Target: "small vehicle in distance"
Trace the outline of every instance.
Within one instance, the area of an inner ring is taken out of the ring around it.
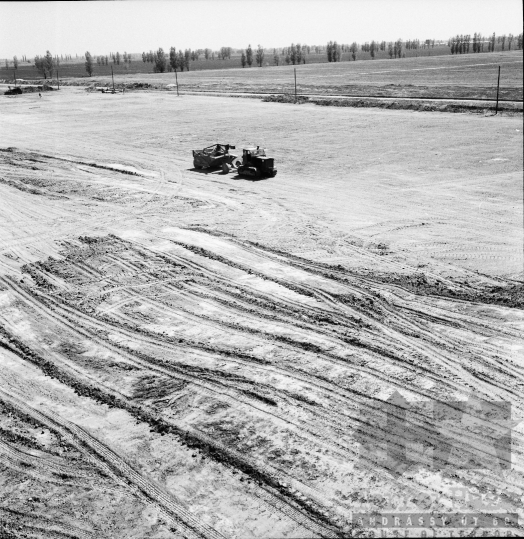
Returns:
[[[248,176],[257,179],[264,177],[273,177],[277,175],[277,170],[274,166],[274,158],[266,156],[265,149],[258,147],[244,148],[243,150],[242,163],[238,166],[237,171],[240,176]]]
[[[229,166],[233,166],[233,161],[238,157],[228,152],[231,149],[235,149],[235,145],[225,144],[214,144],[201,150],[193,150],[193,161],[195,169],[217,168],[221,167],[225,172],[229,172]]]

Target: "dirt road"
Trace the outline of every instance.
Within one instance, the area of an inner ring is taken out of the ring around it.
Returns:
[[[69,88],[58,93],[1,100],[0,163],[0,430],[0,517],[9,529],[47,538],[50,529],[59,537],[337,537],[355,528],[351,513],[403,508],[409,511],[494,510],[457,495],[458,490],[488,494],[506,511],[523,515],[523,423],[514,426],[500,410],[470,423],[460,418],[435,426],[434,401],[457,411],[457,402],[503,401],[512,404],[511,418],[523,417],[522,204],[522,120],[514,118],[294,106],[224,98],[149,94],[102,95]],[[216,142],[267,147],[279,171],[275,179],[253,182],[234,176],[192,170],[191,150]],[[438,449],[443,431],[452,451],[444,456]],[[512,426],[511,456],[500,446]]]

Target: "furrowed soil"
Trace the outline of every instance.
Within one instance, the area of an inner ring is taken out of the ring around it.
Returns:
[[[500,509],[524,517],[523,390],[522,118],[326,107],[155,93],[102,94],[69,88],[55,92],[1,98],[0,173],[0,530],[8,537],[142,538],[219,537],[345,537],[362,532],[351,514],[400,511],[432,513],[466,511],[483,515]],[[278,169],[277,177],[254,182],[223,172],[193,170],[191,151],[216,142],[266,147]],[[484,418],[459,413],[470,402],[470,410],[494,401],[500,407]],[[436,423],[435,409],[448,411],[445,422]],[[511,404],[511,414],[502,413],[501,401]],[[510,455],[500,444],[510,436]]]
[[[177,75],[180,91],[294,93],[294,68],[297,74],[297,92],[304,94],[321,94],[363,97],[367,96],[395,98],[496,99],[498,66],[502,67],[501,74],[499,99],[521,101],[523,97],[523,62],[522,50],[514,51],[460,55],[344,62],[322,64],[288,65],[220,70],[186,71]],[[175,83],[175,73],[153,74],[119,75],[115,82],[124,84],[145,83],[160,87]],[[85,84],[99,82],[104,85],[111,85],[111,75],[96,74],[91,78],[66,79],[68,84]]]
[[[497,93],[498,66],[501,70],[499,99],[503,101],[523,101],[523,62],[522,49],[502,52],[455,55],[415,56],[399,59],[386,59],[347,61],[320,64],[312,63],[297,65],[264,65],[263,69],[256,66],[241,68],[239,62],[208,61],[209,66],[203,69],[195,62],[191,69],[177,74],[180,92],[261,93],[293,94],[295,90],[294,81],[294,69],[297,75],[297,93],[305,95],[318,95],[383,98],[450,99],[469,100],[495,100]],[[133,72],[138,63],[132,63],[128,70],[115,65],[115,85],[130,90],[167,89],[174,90],[176,80],[174,72],[164,73],[141,72]],[[82,63],[74,73],[64,67],[60,71],[61,85],[87,85],[112,86],[110,66],[95,66],[93,77],[87,77]],[[44,80],[38,80],[36,70],[30,66],[22,66],[17,75],[24,80],[42,84]],[[0,69],[0,78],[14,84],[13,72],[5,69]],[[227,64],[228,69],[208,68]]]

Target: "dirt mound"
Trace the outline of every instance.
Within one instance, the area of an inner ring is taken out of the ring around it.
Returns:
[[[515,308],[520,308],[524,307],[524,284],[519,283],[513,284],[506,284],[503,286],[487,286],[480,288],[463,283],[452,286],[447,282],[435,279],[429,279],[422,273],[414,275],[390,274],[373,274],[373,278],[385,283],[390,283],[395,284],[410,292],[420,295],[425,295],[440,296],[465,301],[479,303],[492,304]]]
[[[56,89],[51,86],[47,84],[37,86],[29,85],[24,86],[11,88],[4,92],[4,95],[20,95],[24,93],[30,93],[46,91],[53,91]]]
[[[4,95],[18,95],[23,93],[21,88],[19,87],[14,87],[16,88],[11,88],[4,92]]]
[[[297,96],[296,100],[295,97],[291,95],[270,95],[262,99],[263,102],[291,103],[302,104],[311,102],[310,98],[303,96]]]
[[[136,82],[134,83],[128,83],[124,85],[126,89],[145,89],[154,88],[154,85],[148,83],[144,83]]]
[[[268,102],[302,104],[310,103],[322,106],[347,107],[361,108],[365,107],[391,109],[438,112],[469,113],[485,114],[493,112],[493,105],[485,103],[456,103],[432,101],[392,100],[368,99],[321,98],[312,98],[304,96],[299,96],[295,99],[294,95],[270,95],[262,99],[263,102]],[[522,114],[522,106],[510,103],[499,103],[499,111],[512,114]]]
[[[96,90],[102,88],[112,88],[111,79],[107,81],[97,81],[93,82],[78,80],[67,81],[61,82],[62,85],[67,86],[86,86],[86,89]],[[114,88],[120,90],[138,90],[159,89],[164,86],[156,84],[156,85],[144,82],[132,82],[128,83],[115,83]]]

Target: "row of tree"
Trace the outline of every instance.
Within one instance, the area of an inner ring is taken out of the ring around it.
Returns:
[[[19,63],[18,57],[16,55],[14,56],[13,57],[13,65],[14,69],[18,69]],[[27,59],[27,57],[23,55],[20,61],[30,63]],[[6,60],[6,68],[8,68],[9,67],[7,58]]]
[[[312,52],[317,54],[326,53],[328,62],[340,62],[342,53],[349,52],[352,59],[356,61],[356,53],[360,50],[369,54],[373,60],[377,51],[387,51],[390,58],[404,58],[403,47],[407,50],[435,47],[435,39],[427,39],[422,42],[417,39],[403,41],[399,38],[396,42],[376,41],[366,42],[360,45],[355,42],[351,44],[338,44],[336,40],[328,42],[326,46],[294,44],[280,49],[273,48],[273,62],[275,66],[283,62],[294,65],[306,62],[306,57]],[[478,33],[472,35],[457,35],[449,39],[447,44],[453,54],[473,53],[484,52],[485,48],[490,52],[494,52],[496,43],[501,44],[501,51],[510,50],[516,40],[515,49],[523,49],[523,33],[516,36],[512,34],[498,36],[494,33],[487,38]],[[161,47],[156,51],[142,52],[142,61],[154,63],[153,70],[160,73],[167,71],[181,71],[190,69],[190,62],[199,60],[202,56],[207,60],[215,58],[215,51],[208,48],[204,49],[178,51],[172,46],[168,56]],[[247,49],[235,50],[230,47],[222,47],[216,53],[216,57],[223,60],[230,59],[233,52],[240,53],[241,67],[252,66],[253,62],[261,68],[266,56],[264,49],[260,44],[254,52],[250,44]],[[34,56],[34,66],[38,72],[46,78],[52,78],[53,71],[59,67],[61,60],[73,60],[72,55],[53,56],[47,50],[44,56]],[[110,60],[115,64],[131,64],[132,56],[125,51],[122,55],[118,52],[103,56],[97,56],[94,60],[90,53],[86,51],[85,58],[86,70],[91,77],[95,60],[98,65],[109,65]],[[20,62],[30,62],[24,54],[20,60],[15,55],[12,62],[14,69],[18,69]],[[9,69],[9,62],[6,58],[5,65]]]
[[[5,60],[5,67],[8,68],[12,67],[17,70],[20,64],[21,63],[26,63],[30,64],[37,61],[39,58],[39,56],[35,56],[33,60],[28,59],[27,55],[23,55],[20,60],[17,55],[13,56],[12,65],[10,65],[8,59]],[[57,55],[55,58],[55,62],[58,67],[60,65],[60,61],[66,60],[72,60],[72,55],[61,55],[59,59]],[[78,58],[78,56],[75,57]]]
[[[208,48],[203,49],[197,49],[195,50],[187,49],[191,61],[198,61],[202,56],[207,60],[215,60],[215,52]],[[221,47],[221,49],[216,52],[216,57],[223,60],[230,59],[233,52],[233,49],[230,47]],[[142,52],[142,59],[144,63],[148,62],[155,63],[155,56],[159,52],[150,50],[149,52]]]
[[[488,52],[494,51],[496,42],[501,45],[501,50],[504,51],[507,43],[508,50],[511,50],[513,41],[516,40],[516,49],[523,49],[523,35],[522,33],[517,36],[513,36],[512,34],[499,36],[496,39],[495,33],[487,39],[483,37],[480,33],[474,33],[473,38],[469,35],[458,35],[447,41],[452,54],[470,53],[470,47],[474,53],[483,51],[486,44]],[[405,53],[402,52],[404,46],[406,50],[434,48],[435,44],[435,39],[427,39],[421,43],[420,40],[408,40],[404,42],[400,38],[396,41],[387,43],[385,41],[377,42],[376,41],[366,42],[360,45],[360,51],[369,53],[373,60],[377,51],[387,51],[390,58],[398,58],[405,57]],[[330,41],[325,48],[327,56],[328,62],[333,62],[340,61],[340,52],[351,52],[352,60],[356,60],[356,53],[359,47],[355,42],[350,45],[339,45],[335,42]],[[317,50],[320,48],[315,46],[314,49]]]
[[[274,48],[273,51],[273,63],[278,66],[281,62],[281,56],[284,56],[284,61],[288,64],[296,65],[297,64],[306,63],[306,55],[310,53],[311,48],[305,45],[297,44],[292,43],[289,47],[284,47],[281,53]],[[250,44],[247,49],[241,51],[241,57],[240,59],[242,67],[251,67],[254,61],[260,68],[263,65],[265,57],[265,49],[259,44],[254,54],[254,52]]]
[[[192,59],[192,51],[189,49],[177,51],[175,47],[171,47],[168,55],[164,52],[163,48],[160,47],[157,51],[153,53],[154,72],[160,73],[176,71],[182,71],[185,69],[189,72],[190,62]]]
[[[418,39],[413,39],[415,40],[407,40],[404,44],[406,50],[416,50],[421,48],[423,49],[430,48],[434,48],[435,44],[435,40],[433,39],[426,39],[426,40],[422,42]],[[385,49],[380,49],[383,50]]]
[[[112,60],[113,64],[120,65],[121,61],[126,65],[130,64],[132,60],[132,56],[125,51],[121,57],[120,52],[115,52],[117,53],[112,53],[108,56],[96,56],[96,61],[97,65],[109,65],[110,58]],[[94,66],[94,61],[92,56],[89,52],[85,52],[85,67],[89,77],[92,75]]]
[[[18,69],[19,64],[20,62],[31,63],[24,54],[20,59],[20,61],[16,55],[14,56],[13,57],[13,62],[12,62],[14,69]],[[9,68],[9,62],[6,58],[6,68]]]
[[[171,60],[171,50],[170,53],[170,59],[168,63],[167,57],[163,57],[164,52],[161,48],[156,51],[142,52],[142,59],[144,63],[149,62],[155,64],[154,69],[157,72],[161,72],[181,69],[182,71],[185,67],[189,71],[189,61],[198,61],[202,55],[207,60],[215,60],[215,53],[215,52],[208,48],[195,50],[187,49],[183,52],[179,51],[176,55],[180,59],[175,62]],[[233,52],[232,47],[222,47],[216,54],[218,58],[223,60],[230,59]],[[183,57],[183,62],[180,58]]]
[[[385,41],[379,42],[376,41],[366,42],[360,46],[360,51],[369,53],[373,60],[377,51],[386,51],[386,46],[390,58],[400,58],[402,54],[403,41],[399,39],[395,42],[386,43]],[[350,52],[352,60],[356,61],[356,54],[359,50],[359,46],[355,41],[350,45],[338,45],[336,41],[334,42],[330,41],[326,46],[326,50],[328,62],[335,62],[341,60],[341,52]],[[412,41],[410,41],[410,47],[414,46]]]
[[[523,34],[521,33],[515,37],[513,34],[503,35],[497,37],[497,42],[501,44],[502,51],[504,51],[506,42],[508,46],[508,50],[512,50],[511,49],[512,44],[516,37],[517,41],[516,48],[521,50],[523,46]],[[493,45],[494,49],[494,41],[495,33],[492,37]]]
[[[523,33],[515,36],[513,34],[496,36],[495,33],[486,38],[479,33],[474,33],[473,38],[469,34],[463,35],[456,35],[448,40],[448,46],[451,50],[451,54],[458,54],[469,53],[471,48],[473,53],[484,52],[486,46],[488,52],[494,52],[496,43],[501,44],[501,50],[504,51],[507,43],[508,50],[510,50],[515,39],[516,39],[516,49],[523,49]]]
[[[359,49],[363,52],[369,53],[373,60],[377,51],[386,51],[391,59],[405,57],[404,48],[408,50],[427,49],[435,47],[435,39],[427,39],[422,42],[417,39],[404,41],[399,39],[394,42],[378,41],[365,42],[359,46],[355,41],[351,45],[345,44],[338,44],[336,40],[328,42],[325,48],[318,46],[311,47],[306,45],[293,44],[289,47],[284,47],[279,54],[278,50],[273,48],[273,59],[274,65],[278,65],[282,62],[280,57],[284,55],[284,61],[288,64],[294,64],[306,63],[306,56],[312,51],[318,54],[323,48],[327,55],[328,62],[335,62],[340,61],[342,52],[350,52],[352,60],[356,60],[356,54]],[[450,39],[448,43],[452,54],[463,53],[469,53],[471,44],[473,53],[484,51],[485,40],[480,33],[475,33],[472,40],[470,35],[458,35]],[[253,52],[250,45],[246,50],[242,51],[240,60],[242,67],[251,66],[253,62]],[[515,37],[511,34],[498,37],[498,43],[502,45],[504,51],[506,42],[510,51]],[[264,50],[259,44],[256,56],[256,63],[261,67],[264,57]],[[489,51],[493,51],[495,47],[495,33],[487,41]],[[516,36],[518,50],[522,48],[522,33]]]
[[[168,56],[164,51],[161,46],[156,52],[144,53],[145,57],[144,62],[153,62],[153,71],[159,73],[178,71],[189,70],[190,61],[194,58],[190,49],[177,51],[175,47],[171,47]],[[125,65],[131,63],[131,55],[124,52],[123,58],[118,52],[114,54],[112,52],[110,56],[114,64],[120,65],[121,58]],[[89,52],[85,52],[85,67],[88,77],[92,75],[94,68],[94,61],[92,56]],[[108,65],[109,61],[109,56],[97,56],[96,61],[98,65]]]
[[[110,58],[114,64],[120,65],[121,60],[126,64],[130,64],[132,60],[131,55],[126,52],[123,53],[122,58],[119,52],[115,52],[117,53],[112,53],[108,56],[97,56],[96,61],[97,65],[109,65]],[[85,52],[85,66],[87,74],[90,76],[92,75],[94,66],[94,61],[92,56],[89,52]]]
[[[407,50],[416,50],[420,48],[435,48],[435,39],[427,39],[422,42],[417,39],[403,41],[399,39],[394,42],[378,41],[365,42],[359,46],[355,41],[351,44],[339,44],[335,41],[328,42],[325,48],[318,46],[311,46],[292,43],[289,47],[285,47],[278,50],[273,48],[273,59],[274,65],[280,65],[282,55],[284,63],[293,65],[306,63],[306,56],[312,52],[319,54],[323,48],[327,55],[328,62],[335,62],[340,61],[342,52],[349,52],[354,61],[359,48],[362,52],[368,52],[373,60],[377,51],[386,51],[391,59],[404,57],[403,48]],[[190,61],[198,61],[201,55],[206,59],[215,59],[215,53],[209,49],[199,49],[195,50],[187,49],[183,52],[171,47],[168,58],[161,47],[156,52],[142,53],[143,62],[153,62],[155,72],[176,71],[190,70]],[[480,34],[475,33],[472,41],[470,35],[458,35],[448,41],[452,54],[469,52],[471,43],[473,52],[483,51],[485,41]],[[265,57],[265,50],[260,44],[254,52],[250,44],[245,50],[241,50],[240,60],[242,67],[251,67],[254,63],[262,68]],[[233,51],[231,47],[222,47],[218,53],[218,58],[223,60],[230,59]],[[513,34],[499,36],[498,41],[504,50],[506,39],[509,51],[514,38]],[[495,49],[495,33],[488,40],[488,51]],[[517,38],[517,48],[522,49],[522,33]],[[113,61],[119,64],[119,53],[113,56]],[[124,53],[124,62],[126,62],[126,53]]]
[[[247,49],[241,51],[241,64],[244,68],[247,64],[250,68],[253,63],[253,50],[250,44],[249,44]],[[256,64],[262,67],[265,56],[264,48],[259,44],[255,53],[255,58]]]

